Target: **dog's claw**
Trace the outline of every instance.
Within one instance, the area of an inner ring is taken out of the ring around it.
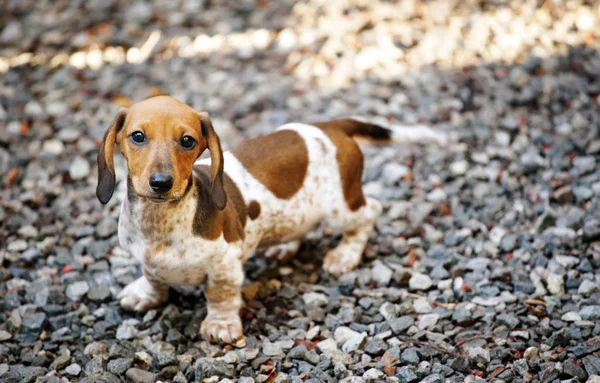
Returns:
[[[219,343],[226,344],[230,344],[236,347],[244,347],[245,345],[241,321],[237,314],[232,314],[230,319],[228,316],[225,320],[224,315],[208,315],[202,323],[200,332],[203,338],[212,342],[218,341]]]

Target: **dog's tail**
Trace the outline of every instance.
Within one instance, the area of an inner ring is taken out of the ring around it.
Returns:
[[[448,140],[446,134],[436,131],[425,125],[392,125],[389,127],[385,127],[375,124],[353,119],[342,119],[315,123],[311,124],[322,129],[327,129],[331,128],[341,130],[350,137],[363,138],[376,142],[382,143],[401,142],[430,143],[445,144]]]

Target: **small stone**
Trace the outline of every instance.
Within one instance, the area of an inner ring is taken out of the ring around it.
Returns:
[[[430,303],[425,300],[421,299],[418,299],[414,301],[413,307],[416,313],[421,314],[426,314],[431,312],[433,308],[432,307]]]
[[[410,367],[406,366],[402,366],[396,371],[396,375],[400,378],[401,382],[411,383],[416,382],[418,381],[418,377],[415,373]]]
[[[380,380],[385,378],[386,377],[385,373],[375,368],[372,368],[368,370],[363,374],[363,378],[369,380]]]
[[[275,343],[267,343],[263,344],[262,349],[263,353],[267,356],[278,356],[282,354],[283,353],[281,347]]]
[[[111,296],[110,288],[108,286],[100,285],[91,288],[87,295],[88,299],[92,300],[93,301],[101,302],[106,300],[110,298]]]
[[[135,383],[153,383],[156,378],[156,374],[137,368],[129,368],[126,372],[126,377]]]
[[[55,359],[51,364],[49,368],[50,370],[54,370],[58,371],[63,369],[69,365],[71,361],[71,356],[65,355],[64,356],[60,356]]]
[[[66,292],[67,297],[73,301],[78,301],[89,291],[89,287],[87,282],[85,281],[79,281],[71,284],[67,287]]]
[[[527,360],[529,360],[535,356],[537,356],[539,353],[539,349],[536,347],[532,347],[534,346],[527,348],[523,354],[524,358]]]
[[[177,358],[174,351],[166,351],[164,352],[159,352],[155,354],[155,358],[154,359],[159,368],[162,368],[166,366],[173,365],[177,363]]]
[[[306,305],[315,305],[320,307],[326,305],[329,301],[326,295],[321,293],[311,292],[309,293],[305,293],[303,296],[303,300]]]
[[[389,284],[391,280],[393,275],[393,271],[388,267],[382,263],[378,263],[373,267],[372,272],[373,280],[377,282],[379,287],[383,287]]]
[[[312,340],[316,338],[319,335],[320,331],[320,326],[315,326],[311,328],[306,332],[306,339],[308,340]]]
[[[411,327],[415,322],[413,318],[409,316],[402,316],[398,318],[394,318],[390,320],[389,321],[390,326],[394,334],[397,335],[403,333]]]
[[[424,274],[418,273],[414,273],[411,277],[409,281],[409,289],[414,290],[426,290],[430,289],[433,285],[433,283],[430,277]]]
[[[46,313],[35,313],[33,314],[25,315],[22,319],[22,328],[30,332],[36,332],[42,329],[43,324],[46,322]]]
[[[550,273],[548,276],[547,281],[547,286],[549,291],[554,295],[560,296],[564,295],[564,280],[562,275],[559,275],[554,273]]]
[[[410,169],[406,166],[398,163],[391,162],[386,164],[383,168],[382,174],[385,182],[388,185],[393,185],[400,181],[410,173]]]
[[[210,358],[199,358],[196,363],[195,368],[195,375],[197,380],[199,380],[216,376],[219,378],[233,378],[235,371],[233,366],[229,365],[223,361],[218,360]]]
[[[22,23],[17,21],[11,21],[6,23],[0,34],[0,41],[9,44],[13,44],[19,42],[23,37],[24,32]]]
[[[326,353],[324,352],[330,351],[337,350],[337,344],[335,340],[331,338],[322,341],[318,343],[317,348],[321,353]]]
[[[102,219],[97,225],[95,231],[97,237],[102,238],[107,238],[116,233],[118,228],[117,221],[111,218]]]
[[[174,378],[173,379],[173,383],[188,383],[188,381],[185,376],[181,371],[178,371]],[[238,383],[242,383],[241,377],[238,381]],[[255,381],[253,380],[249,383],[253,383]]]
[[[516,248],[517,244],[517,235],[513,234],[508,234],[510,235],[505,235],[502,239],[500,243],[500,248],[505,252],[511,252]]]
[[[441,202],[445,201],[447,197],[446,193],[443,189],[439,188],[436,188],[427,194],[427,200],[433,202]]]
[[[586,372],[590,375],[600,375],[600,358],[596,357],[596,356],[589,355],[581,359],[583,363]]]
[[[455,358],[450,365],[450,368],[457,371],[464,372],[469,372],[470,370],[471,363],[471,359],[467,357],[462,356],[458,356],[460,357]]]
[[[436,325],[441,315],[433,313],[431,314],[427,314],[420,316],[418,324],[419,329],[423,330],[432,328],[432,327]]]
[[[346,353],[350,353],[352,352],[363,348],[367,340],[367,334],[364,332],[352,337],[345,341],[341,347],[341,350]]]
[[[450,170],[454,175],[459,176],[464,175],[467,171],[469,166],[468,162],[464,160],[459,160],[461,161],[457,161],[450,164]]]
[[[567,346],[571,339],[571,332],[569,328],[566,327],[554,332],[553,332],[549,339],[548,337],[547,343],[550,347],[563,346]]]
[[[563,372],[568,376],[573,377],[578,379],[582,382],[586,380],[587,374],[585,370],[578,365],[575,361],[571,359],[566,359],[563,364]]]
[[[73,363],[71,364],[65,368],[65,372],[69,375],[74,376],[78,376],[80,373],[82,369],[81,368],[77,363]]]
[[[108,356],[109,352],[109,349],[107,345],[101,342],[92,342],[85,347],[84,352],[85,355],[89,355],[93,357],[100,356]]]
[[[117,339],[122,340],[126,340],[133,339],[138,334],[138,330],[135,326],[140,322],[135,319],[128,319],[123,322],[118,328],[116,334]]]
[[[580,315],[583,320],[600,320],[600,305],[595,305],[591,306],[583,306],[579,312]]]
[[[341,326],[334,331],[334,338],[338,345],[345,343],[348,339],[359,336],[361,334],[347,327]]]
[[[144,351],[140,351],[140,352],[135,353],[135,359],[138,361],[142,362],[144,365],[149,366],[152,364],[152,360],[153,360],[152,356],[148,353]]]
[[[489,363],[491,359],[489,350],[479,347],[474,347],[469,349],[469,357],[479,363],[485,364]]]
[[[127,372],[127,371],[131,366],[132,362],[132,358],[120,358],[109,361],[107,367],[107,371],[117,375],[121,375]]]
[[[523,67],[519,66],[514,66],[511,70],[509,74],[509,78],[512,85],[518,88],[525,87],[529,83],[531,78],[529,74]]]
[[[63,142],[57,139],[52,139],[45,141],[42,147],[42,152],[48,154],[56,156],[62,154],[65,148]]]
[[[12,335],[8,332],[4,330],[0,330],[0,342],[8,340],[12,338]]]
[[[88,375],[93,375],[97,373],[102,373],[104,370],[106,363],[106,362],[103,357],[98,356],[93,358],[86,363],[85,368],[85,373]]]
[[[383,355],[388,348],[388,346],[386,342],[381,339],[375,338],[374,338],[366,342],[364,347],[364,351],[368,354],[374,356],[376,356]]]
[[[578,203],[584,202],[589,200],[594,196],[594,192],[588,187],[581,185],[574,188],[573,189],[573,193],[575,197],[576,201],[580,202]]]
[[[85,178],[89,176],[91,169],[88,161],[81,157],[76,157],[71,163],[69,169],[69,173],[70,177],[74,180],[80,180]]]
[[[529,367],[526,359],[519,359],[521,360],[516,360],[513,364],[513,368],[517,375],[518,376],[522,376],[529,371]]]
[[[503,314],[498,315],[497,320],[498,324],[505,326],[512,330],[513,329],[517,327],[520,323],[520,321],[517,317],[512,314],[505,313],[501,313]]]
[[[561,320],[567,322],[572,322],[581,321],[582,318],[581,317],[579,313],[571,311],[572,312],[568,312],[562,315]]]
[[[401,357],[402,362],[409,364],[416,365],[419,363],[420,359],[418,351],[418,349],[414,347],[409,347],[402,352]]]
[[[10,252],[14,252],[13,253],[25,251],[28,247],[28,243],[24,240],[16,240],[9,243],[6,249]]]
[[[598,290],[600,288],[597,283],[587,279],[584,279],[581,283],[578,289],[578,294],[585,295],[589,295],[594,292]]]

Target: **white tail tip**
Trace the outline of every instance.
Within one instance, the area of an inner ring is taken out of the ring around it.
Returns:
[[[429,127],[424,125],[391,125],[386,127],[392,131],[392,141],[401,143],[404,142],[427,143],[435,143],[441,145],[447,144],[449,140],[447,134],[442,132],[436,131]]]

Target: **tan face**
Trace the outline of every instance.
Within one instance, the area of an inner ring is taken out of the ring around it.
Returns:
[[[113,193],[115,186],[113,155],[113,145],[116,143],[127,161],[129,174],[134,192],[139,198],[157,202],[175,201],[183,197],[190,186],[193,164],[205,149],[209,148],[211,155],[211,192],[217,206],[222,209],[226,202],[222,184],[223,161],[219,140],[206,113],[199,113],[176,99],[166,96],[159,96],[140,102],[129,109],[120,111],[115,120],[106,133],[98,158],[99,179],[97,193],[101,203],[107,203]]]
[[[180,199],[184,194],[189,184],[194,162],[207,147],[207,143],[202,134],[200,119],[194,110],[183,104],[176,102],[172,99],[156,97],[135,105],[129,110],[123,127],[117,136],[117,143],[121,152],[127,160],[129,173],[133,188],[138,197],[147,198],[156,202]]]

